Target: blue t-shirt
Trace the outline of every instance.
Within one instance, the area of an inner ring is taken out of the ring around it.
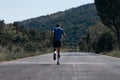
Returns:
[[[54,34],[53,41],[61,41],[62,35],[64,32],[64,30],[60,27],[54,27],[53,30]]]

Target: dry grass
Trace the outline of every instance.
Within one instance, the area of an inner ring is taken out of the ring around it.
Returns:
[[[7,48],[4,48],[0,46],[0,62],[4,61],[8,61],[22,58],[27,57],[39,55],[51,52],[52,49],[45,49],[41,51],[37,51],[33,52],[29,51],[31,52],[26,52],[23,48],[17,47],[16,46],[12,47],[11,53]]]
[[[120,50],[115,50],[108,53],[105,53],[105,55],[116,57],[120,58]]]

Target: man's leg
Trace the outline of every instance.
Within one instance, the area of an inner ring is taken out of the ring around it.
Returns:
[[[53,50],[55,53],[56,49],[55,46]]]
[[[56,60],[56,43],[57,42],[53,41],[53,60]]]
[[[57,48],[57,65],[61,64],[60,63],[60,48]]]
[[[60,58],[60,48],[57,48],[57,53],[58,53],[57,57]]]
[[[54,48],[53,56],[53,60],[56,60],[56,48]]]

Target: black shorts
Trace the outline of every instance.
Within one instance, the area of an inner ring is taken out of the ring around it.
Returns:
[[[55,47],[61,47],[61,41],[53,41],[53,47],[57,48]]]

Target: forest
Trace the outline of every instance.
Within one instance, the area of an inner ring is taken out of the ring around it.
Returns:
[[[63,46],[61,47],[65,50],[63,51],[75,51],[88,52],[101,53],[105,53],[113,51],[118,51],[117,53],[119,53],[119,40],[120,35],[116,35],[114,31],[106,25],[104,23],[102,19],[101,18],[100,14],[98,14],[97,10],[100,10],[94,5],[99,5],[95,3],[96,4],[89,4],[70,9],[52,14],[29,19],[22,21],[17,21],[13,23],[9,24],[4,23],[4,20],[0,20],[0,61],[6,60],[10,60],[20,58],[29,56],[33,56],[52,52],[52,44],[51,33],[52,27],[53,27],[58,23],[62,24],[62,26],[64,29],[67,35],[67,37],[65,41],[63,41]],[[119,31],[120,29],[118,29],[118,33]]]
[[[29,30],[24,28],[24,26],[19,23],[21,22],[15,22],[11,24],[5,24],[3,20],[1,20],[0,23],[0,61],[6,60],[10,60],[14,59],[21,58],[29,56],[41,55],[40,54],[49,52],[49,48],[50,48],[51,44],[50,39],[50,32],[48,31],[39,31],[32,29]],[[47,47],[48,49],[48,50],[46,52]]]
[[[52,30],[52,26],[53,27],[58,23],[60,23],[64,29],[67,35],[68,35],[66,39],[66,42],[65,42],[67,45],[72,47],[73,48],[77,46],[78,46],[79,41],[82,36],[86,35],[86,33],[89,27],[95,26],[100,23],[101,23],[101,22],[97,14],[97,12],[95,8],[95,5],[93,4],[88,4],[86,5],[81,6],[74,8],[73,8],[60,12],[59,12],[52,14],[44,16],[42,16],[34,18],[29,19],[21,22],[27,30],[28,29],[36,29],[40,31],[48,30]]]

